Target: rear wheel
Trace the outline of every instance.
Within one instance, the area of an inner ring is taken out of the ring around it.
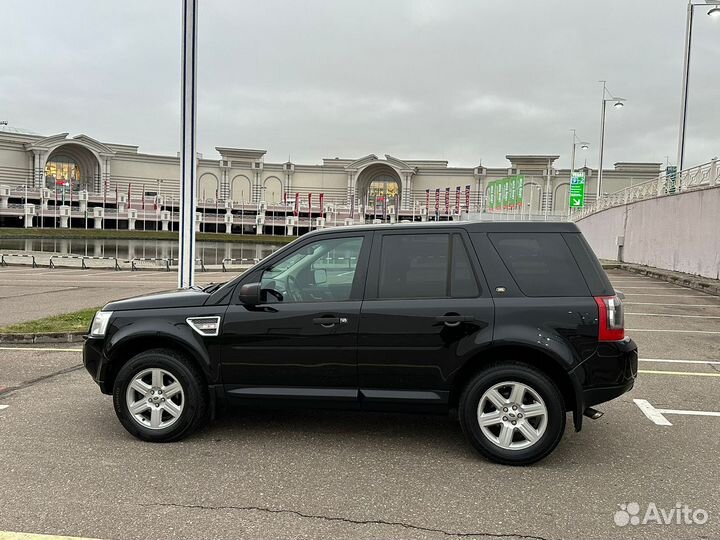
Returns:
[[[163,349],[154,349],[138,354],[121,367],[114,384],[113,395],[114,408],[119,419],[128,432],[143,440],[154,442],[166,442],[175,441],[185,437],[199,427],[207,420],[208,404],[207,390],[202,375],[196,367],[183,356],[173,350]]]
[[[526,465],[546,457],[559,443],[565,428],[566,416],[563,398],[555,383],[545,374],[529,365],[518,362],[504,362],[491,365],[481,371],[470,380],[460,398],[459,416],[464,433],[476,450],[489,459],[500,463],[512,465]]]

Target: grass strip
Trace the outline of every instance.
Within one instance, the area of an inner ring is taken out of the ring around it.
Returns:
[[[59,333],[66,333],[84,331],[88,330],[92,319],[95,313],[99,308],[90,308],[77,311],[43,318],[31,321],[23,322],[10,325],[0,328],[0,333],[5,334],[9,333],[18,334]]]

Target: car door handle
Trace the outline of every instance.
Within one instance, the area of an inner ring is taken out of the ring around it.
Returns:
[[[320,325],[324,327],[329,328],[337,324],[347,324],[347,318],[343,317],[330,317],[324,316],[326,317],[317,317],[312,320],[313,324]]]
[[[435,317],[435,321],[444,323],[446,326],[453,327],[458,326],[462,322],[467,322],[474,321],[475,317],[471,316],[455,314],[445,314],[447,315],[439,316]]]

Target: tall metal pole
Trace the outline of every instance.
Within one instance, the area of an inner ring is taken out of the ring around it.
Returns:
[[[690,56],[692,35],[693,13],[693,4],[689,1],[687,9],[683,74],[681,101],[681,112],[679,129],[678,152],[677,157],[676,192],[680,187],[680,173],[683,169],[684,163],[685,135],[688,98],[689,71],[690,65]]]
[[[601,81],[603,84],[602,105],[601,110],[601,130],[599,148],[599,163],[597,185],[596,201],[599,201],[602,192],[601,190],[603,165],[604,149],[605,121],[606,111],[606,81]]]
[[[182,107],[181,124],[182,130],[180,210],[178,287],[186,289],[192,287],[194,282],[195,238],[194,216],[196,205],[196,90],[197,58],[197,0],[183,0],[182,91]]]

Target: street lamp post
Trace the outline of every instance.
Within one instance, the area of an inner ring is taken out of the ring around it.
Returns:
[[[684,164],[685,136],[687,108],[688,102],[688,91],[690,60],[693,18],[694,8],[700,6],[712,6],[707,14],[714,18],[720,18],[720,0],[705,0],[705,3],[694,3],[690,0],[687,7],[686,27],[684,53],[684,59],[681,100],[681,112],[679,128],[679,132],[677,162],[677,172],[678,176],[676,180],[677,188],[679,188],[680,173],[683,169]]]
[[[601,111],[601,130],[599,148],[599,162],[597,186],[596,200],[599,200],[602,192],[601,190],[603,165],[604,149],[605,123],[606,104],[611,101],[615,102],[613,106],[616,108],[622,108],[626,99],[618,97],[612,95],[607,88],[605,80],[600,80],[603,84],[602,104]]]
[[[577,137],[575,128],[571,130],[573,137],[571,157],[571,177],[575,170],[575,165],[576,149],[579,144],[582,150],[587,150],[589,147],[589,143],[583,141]]]

